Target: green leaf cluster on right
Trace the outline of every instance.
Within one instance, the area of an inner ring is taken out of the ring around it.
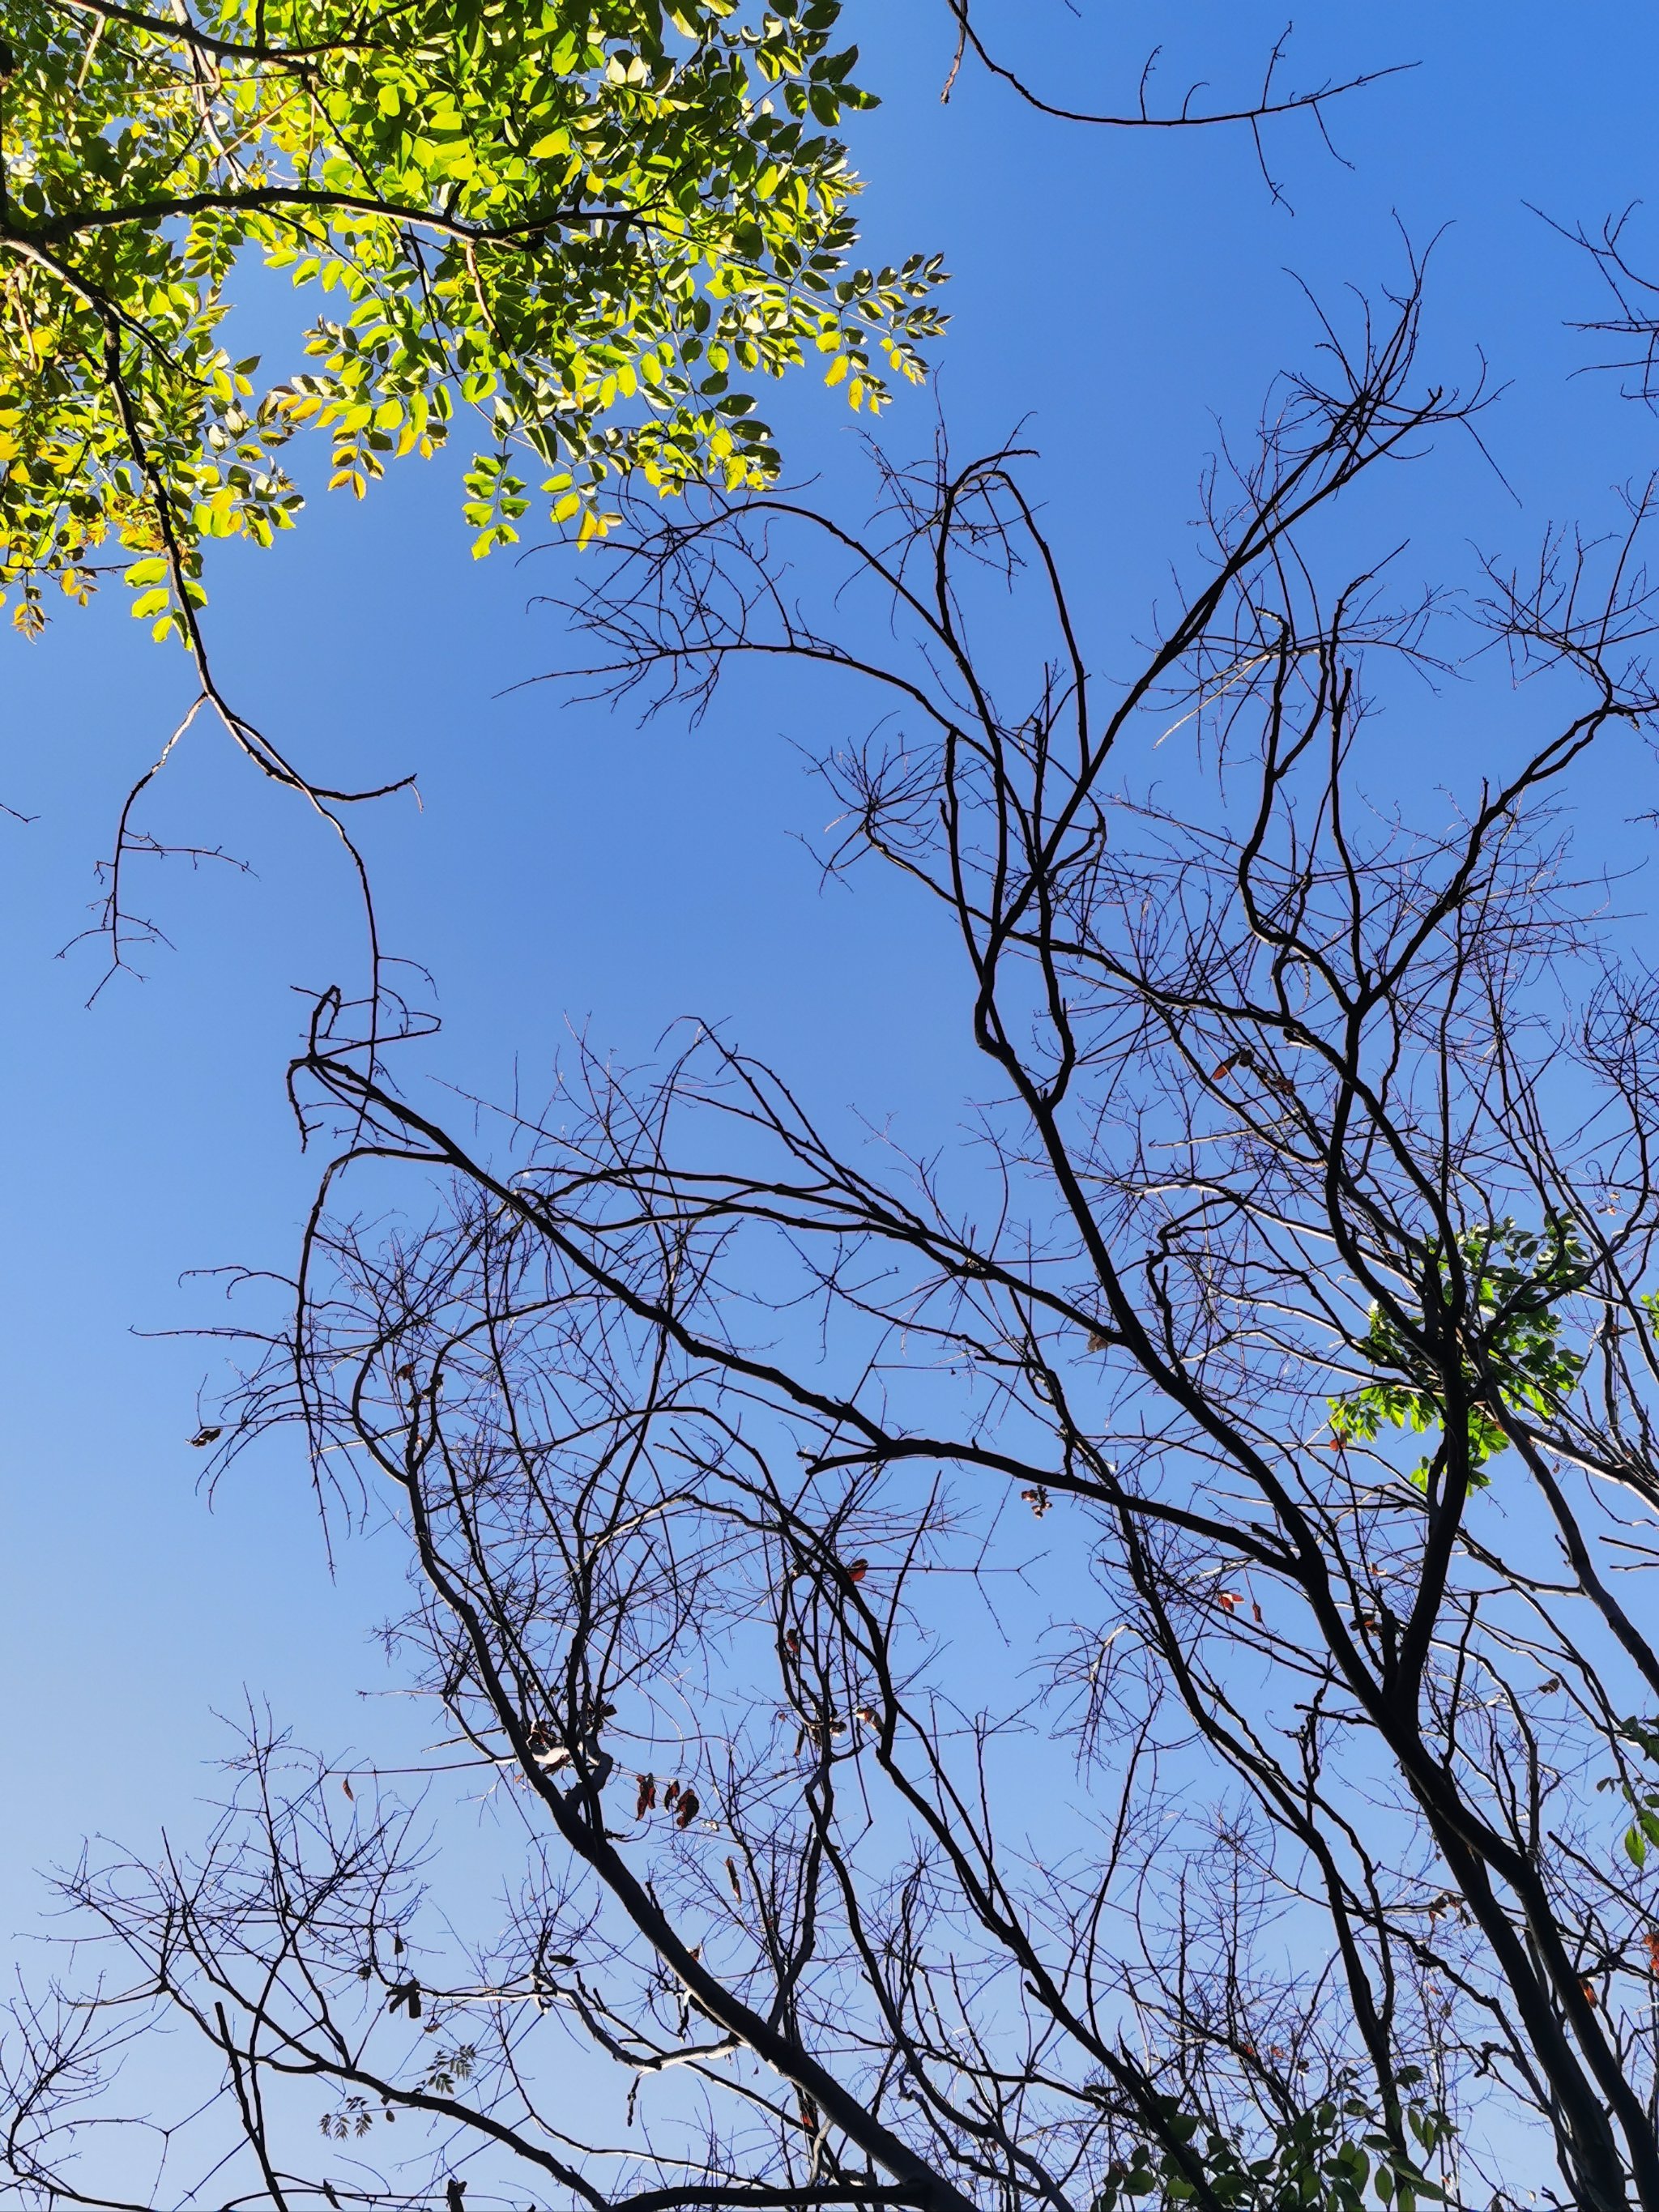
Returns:
[[[1379,1370],[1379,1380],[1328,1401],[1333,1435],[1341,1442],[1370,1443],[1386,1425],[1421,1434],[1447,1428],[1446,1363],[1432,1358],[1424,1345],[1460,1304],[1465,1317],[1457,1330],[1456,1370],[1465,1411],[1462,1422],[1470,1486],[1485,1486],[1487,1463],[1507,1447],[1504,1431],[1490,1408],[1494,1398],[1516,1413],[1549,1413],[1577,1386],[1584,1356],[1561,1343],[1561,1300],[1583,1282],[1584,1255],[1571,1224],[1551,1221],[1542,1236],[1522,1231],[1508,1217],[1494,1224],[1464,1231],[1457,1237],[1455,1266],[1443,1251],[1425,1254],[1418,1327],[1408,1336],[1374,1303],[1367,1332],[1353,1348]],[[1413,1474],[1419,1487],[1426,1484],[1431,1462],[1425,1457]]]
[[[1171,2100],[1160,2100],[1157,2131],[1162,2148],[1138,2143],[1128,2160],[1114,2166],[1094,2200],[1092,2212],[1123,2212],[1127,2201],[1154,2197],[1160,2206],[1188,2204],[1200,2194],[1231,2212],[1365,2212],[1369,2202],[1413,2212],[1416,2204],[1443,2202],[1443,2192],[1413,2158],[1404,2154],[1346,2077],[1334,2085],[1334,2094],[1279,2122],[1269,2141],[1254,2155],[1246,2155],[1214,2128]],[[1423,2157],[1431,2156],[1452,2132],[1443,2115],[1415,2098],[1403,2108],[1404,2124]],[[1410,2094],[1424,2080],[1419,2068],[1407,2066],[1395,2076],[1400,2088]]]

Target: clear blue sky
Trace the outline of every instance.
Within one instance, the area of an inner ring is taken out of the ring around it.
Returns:
[[[246,1462],[207,1512],[187,1442],[212,1346],[137,1335],[220,1318],[191,1267],[286,1265],[309,1188],[280,1081],[303,1002],[356,957],[348,880],[324,838],[204,731],[176,759],[149,820],[173,841],[229,847],[256,872],[169,866],[140,893],[174,943],[86,1009],[97,951],[52,957],[83,924],[120,798],[189,696],[186,671],[111,604],[4,651],[3,799],[33,822],[0,824],[0,938],[8,1020],[3,1250],[3,1717],[0,1900],[9,1929],[35,1911],[34,1866],[70,1855],[88,1830],[143,1838],[165,1816],[186,1832],[227,1713],[251,1690],[319,1747],[364,1740],[359,1692],[386,1686],[368,1632],[395,1600],[398,1561],[372,1540],[347,1549],[331,1583],[293,1446]],[[1340,164],[1304,123],[1279,126],[1267,144],[1295,214],[1272,205],[1244,134],[1106,134],[1043,121],[966,67],[948,109],[938,99],[951,49],[942,0],[848,5],[882,110],[857,124],[872,255],[939,248],[956,273],[939,391],[963,451],[1024,422],[1101,666],[1122,666],[1188,536],[1215,417],[1246,433],[1272,374],[1309,357],[1313,326],[1295,277],[1328,300],[1400,280],[1404,251],[1449,226],[1432,264],[1427,346],[1449,378],[1509,384],[1485,431],[1503,478],[1466,446],[1411,477],[1406,504],[1370,520],[1379,544],[1408,532],[1407,572],[1470,574],[1470,544],[1523,556],[1549,520],[1607,523],[1613,486],[1659,462],[1659,425],[1583,369],[1596,348],[1565,325],[1595,305],[1591,271],[1529,210],[1592,223],[1658,185],[1659,16],[1630,0],[1569,9],[1530,0],[1310,10],[1289,63],[1298,82],[1401,59],[1423,64],[1332,112]],[[532,596],[556,582],[556,556],[470,562],[448,470],[407,465],[362,507],[321,499],[274,554],[227,553],[212,578],[214,647],[234,696],[295,757],[331,779],[417,769],[424,808],[392,805],[367,830],[391,944],[432,969],[447,1028],[427,1065],[483,1093],[541,1090],[567,1020],[634,1057],[678,1014],[717,1015],[824,1104],[926,1120],[960,1095],[967,1050],[944,985],[951,951],[878,886],[825,895],[797,837],[825,811],[787,739],[836,729],[830,702],[735,690],[694,734],[509,689],[559,659],[557,627]],[[1063,99],[1125,98],[1147,45],[1170,32],[1160,83],[1244,84],[1284,22],[1255,0],[1114,8],[1109,40],[1054,0],[987,1],[986,29]],[[839,403],[803,381],[776,408],[796,465],[835,478],[860,465]],[[883,431],[896,452],[926,443],[933,400],[896,404]],[[1643,234],[1659,268],[1659,206]]]

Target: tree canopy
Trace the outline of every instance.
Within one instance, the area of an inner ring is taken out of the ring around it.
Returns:
[[[733,489],[769,482],[779,460],[752,387],[812,358],[855,407],[878,408],[893,380],[920,376],[919,344],[939,331],[936,259],[871,272],[852,265],[857,179],[831,131],[844,111],[872,103],[852,79],[857,51],[836,46],[839,0],[789,0],[765,11],[715,0],[235,0],[173,14],[98,0],[27,0],[7,10],[0,74],[5,160],[0,199],[0,576],[26,632],[44,622],[49,583],[82,603],[101,574],[118,568],[158,635],[189,634],[206,539],[240,536],[263,544],[293,523],[302,497],[280,450],[302,425],[331,438],[331,486],[362,495],[391,459],[444,444],[459,402],[477,410],[478,445],[465,486],[475,553],[510,539],[535,497],[586,536],[606,527],[605,487],[635,474],[665,495],[704,479]],[[261,267],[319,300],[300,362],[274,380],[234,343],[234,309],[270,296]]]
[[[537,493],[586,552],[555,611],[582,694],[699,718],[771,670],[830,803],[813,857],[826,878],[888,886],[884,956],[935,935],[945,956],[890,1003],[955,1018],[919,1097],[856,969],[864,1095],[847,1106],[836,1054],[761,1057],[696,1006],[643,1065],[577,1036],[542,1108],[422,1079],[434,1017],[391,988],[372,909],[369,988],[318,992],[287,1096],[324,1166],[290,1271],[229,1270],[228,1369],[191,1437],[215,1481],[273,1441],[295,1449],[325,1524],[401,1548],[409,1597],[378,1634],[432,1738],[313,1756],[255,1717],[204,1841],[88,1848],[59,1880],[61,1966],[24,1980],[0,2034],[0,2169],[20,2205],[627,2212],[1124,2212],[1659,2210],[1659,1638],[1632,1581],[1659,1565],[1659,1007],[1605,833],[1659,731],[1654,481],[1595,538],[1550,530],[1520,566],[1483,557],[1472,590],[1394,577],[1405,468],[1481,439],[1489,394],[1425,372],[1422,261],[1391,301],[1319,314],[1315,355],[1201,472],[1201,543],[1133,633],[1042,508],[1029,449],[870,459],[870,504],[784,488],[750,386],[810,360],[867,408],[939,328],[936,263],[857,273],[839,114],[860,102],[831,0],[751,18],[733,4],[263,6],[158,18],[96,0],[33,0],[0,57],[7,106],[8,556],[23,629],[117,564],[156,631],[191,646],[205,699],[265,772],[326,803],[214,688],[195,618],[206,539],[273,537],[300,498],[275,454],[306,423],[332,433],[334,485],[362,496],[391,456],[436,449],[459,400],[488,427],[465,482],[476,551],[510,540]],[[223,338],[260,263],[340,301],[309,337],[313,368],[263,391]],[[951,0],[957,46],[1038,111],[1079,124],[1254,121],[1333,96],[1273,97],[1199,117],[1061,108],[996,61]],[[1650,398],[1659,331],[1614,223],[1578,239],[1601,264]],[[580,825],[629,903],[649,870],[623,811]],[[705,874],[722,848],[672,827]]]
[[[412,1589],[386,1640],[434,1711],[422,1811],[394,1753],[310,1760],[257,1727],[201,1850],[93,1854],[63,1880],[70,1966],[13,2017],[4,2155],[25,2203],[318,2206],[562,2205],[597,2212],[897,2205],[924,2212],[1493,2212],[1553,2159],[1563,2205],[1658,2212],[1659,1648],[1627,1583],[1659,1557],[1659,1199],[1652,984],[1570,856],[1560,814],[1656,720],[1644,506],[1610,545],[1561,546],[1485,605],[1395,604],[1329,548],[1350,496],[1468,422],[1474,403],[1416,375],[1416,295],[1395,320],[1273,396],[1267,438],[1229,494],[1212,484],[1208,558],[1127,672],[1049,538],[1017,454],[884,472],[873,525],[784,495],[631,501],[571,601],[588,669],[647,702],[708,707],[745,663],[845,692],[869,734],[823,749],[831,872],[894,871],[908,931],[941,922],[977,1065],[911,1145],[701,1024],[643,1068],[576,1046],[547,1112],[471,1110],[465,1133],[331,995],[291,1075],[311,1127],[338,1135],[296,1269],[198,1442],[227,1462],[272,1430],[303,1433],[328,1508],[401,1530]],[[1495,701],[1459,801],[1411,792],[1380,711],[1412,680],[1497,638],[1532,681],[1522,705]],[[143,2125],[117,2078],[128,2050],[167,2031],[169,2197],[124,2185]]]

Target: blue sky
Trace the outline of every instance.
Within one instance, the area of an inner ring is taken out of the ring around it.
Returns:
[[[39,1896],[33,1872],[97,1830],[143,1837],[164,1818],[187,1830],[221,1729],[248,1691],[329,1749],[386,1733],[358,1694],[389,1687],[368,1631],[396,1601],[399,1561],[374,1540],[346,1547],[331,1581],[293,1446],[246,1462],[207,1511],[188,1439],[213,1346],[147,1334],[220,1319],[211,1287],[179,1277],[225,1262],[284,1267],[311,1186],[282,1091],[307,992],[346,975],[358,951],[349,881],[325,837],[204,730],[176,757],[149,819],[169,841],[227,847],[251,866],[155,871],[140,895],[173,941],[86,1007],[97,949],[53,957],[84,926],[120,798],[188,698],[186,672],[111,601],[30,647],[5,641],[3,799],[32,821],[0,823],[0,948],[12,1044],[5,1084],[3,1546],[0,1559],[8,1819],[0,1835],[0,1899],[9,1928],[29,1923]],[[1300,82],[1403,59],[1422,64],[1332,111],[1339,162],[1304,122],[1279,126],[1267,149],[1295,213],[1273,206],[1243,133],[1109,134],[1045,122],[968,66],[941,106],[951,40],[942,3],[847,9],[884,109],[857,125],[872,256],[940,249],[955,273],[938,389],[959,450],[1000,440],[1022,422],[1102,668],[1124,667],[1172,568],[1189,560],[1196,483],[1220,421],[1246,435],[1273,374],[1309,358],[1315,329],[1298,279],[1328,302],[1401,280],[1406,240],[1437,246],[1429,289],[1428,356],[1452,380],[1508,386],[1483,426],[1491,463],[1466,442],[1400,480],[1353,526],[1372,550],[1408,537],[1403,574],[1471,575],[1471,545],[1524,556],[1548,521],[1611,521],[1614,488],[1659,459],[1655,423],[1586,368],[1597,345],[1565,325],[1596,307],[1592,271],[1529,209],[1593,224],[1651,188],[1659,19],[1629,0],[1571,10],[1511,1],[1320,10],[1298,26],[1288,74]],[[332,779],[418,769],[422,805],[394,801],[365,827],[391,944],[432,969],[446,1028],[428,1068],[485,1095],[543,1089],[567,1023],[634,1058],[683,1013],[719,1017],[819,1101],[926,1127],[972,1085],[945,942],[883,885],[826,892],[801,842],[827,811],[791,741],[837,734],[834,701],[738,686],[696,731],[563,705],[555,687],[516,688],[558,661],[557,555],[471,562],[450,467],[408,465],[362,507],[321,498],[275,553],[227,552],[211,577],[213,647],[232,696],[295,757]],[[1246,84],[1284,23],[1256,3],[1114,9],[1109,40],[1054,0],[1006,1],[983,20],[1041,86],[1078,101],[1126,96],[1147,46],[1171,33],[1158,83]],[[857,434],[834,397],[800,380],[775,406],[794,465],[841,490],[862,466]],[[899,453],[930,438],[932,397],[897,403],[881,434]],[[1448,743],[1445,703],[1425,700],[1402,745]],[[262,301],[258,338],[279,358],[283,316]]]

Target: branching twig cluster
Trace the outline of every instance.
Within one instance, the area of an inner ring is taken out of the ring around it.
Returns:
[[[1443,614],[1316,584],[1310,526],[1364,477],[1467,421],[1477,400],[1415,385],[1416,296],[1276,400],[1260,459],[1212,492],[1213,561],[1127,681],[1099,678],[1016,455],[894,472],[866,533],[781,496],[640,520],[582,607],[598,684],[702,707],[732,663],[766,656],[877,690],[878,734],[823,763],[841,808],[828,864],[890,863],[949,922],[988,1092],[920,1152],[845,1137],[769,1068],[701,1028],[661,1066],[632,1074],[580,1051],[549,1115],[464,1140],[320,1022],[295,1079],[305,1106],[356,1133],[319,1195],[290,1325],[260,1348],[228,1425],[228,1448],[297,1418],[335,1496],[396,1512],[416,1565],[402,1641],[445,1716],[446,1750],[483,1778],[515,1877],[492,1926],[474,1928],[383,1778],[308,1771],[258,1735],[223,1824],[200,1859],[85,1867],[67,1892],[111,1963],[18,2019],[7,2151],[17,2187],[45,2204],[174,2202],[96,2180],[106,2062],[158,2017],[199,2039],[225,2203],[514,2204],[1107,2208],[1133,2194],[1203,2207],[1507,2202],[1556,2171],[1553,2202],[1659,2212],[1656,2126],[1659,1664],[1638,1580],[1657,1559],[1654,994],[1573,875],[1560,810],[1592,749],[1632,745],[1654,714],[1640,510],[1616,545],[1553,544],[1530,580],[1493,574],[1475,642],[1506,644],[1523,675],[1462,796],[1408,805],[1370,708],[1389,669],[1444,665]]]

